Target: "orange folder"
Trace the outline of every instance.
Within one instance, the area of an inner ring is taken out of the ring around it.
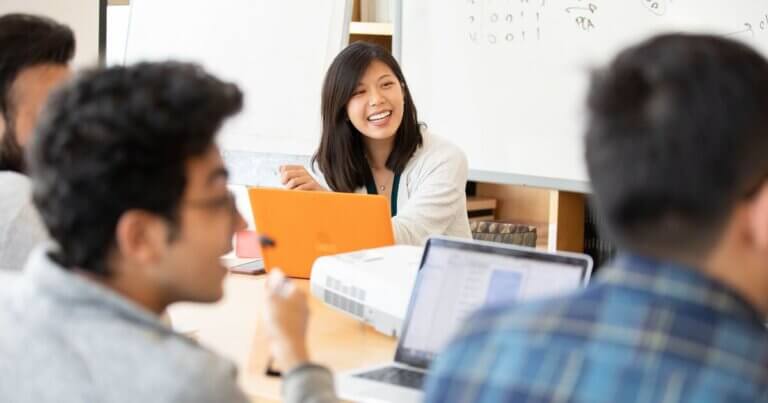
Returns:
[[[256,231],[274,241],[274,246],[261,248],[266,270],[278,267],[289,277],[310,278],[312,265],[317,257],[377,247],[394,245],[394,238],[388,202],[384,196],[312,191],[297,191],[269,188],[255,188],[248,189]]]

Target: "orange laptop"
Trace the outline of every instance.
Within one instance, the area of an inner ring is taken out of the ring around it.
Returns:
[[[317,257],[369,248],[394,245],[394,238],[389,208],[386,197],[357,194],[309,191],[295,191],[271,188],[249,188],[249,196],[257,233],[273,240],[275,245],[263,248],[262,252],[266,270],[279,267],[288,277],[309,278],[312,265]]]

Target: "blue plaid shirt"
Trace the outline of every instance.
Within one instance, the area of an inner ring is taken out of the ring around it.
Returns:
[[[768,402],[768,336],[761,316],[744,300],[722,284],[692,269],[645,258],[624,256],[604,271],[591,286],[575,295],[522,305],[518,307],[492,307],[474,314],[433,365],[426,387],[426,402],[697,402]]]

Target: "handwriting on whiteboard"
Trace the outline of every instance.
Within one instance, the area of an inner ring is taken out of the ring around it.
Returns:
[[[494,46],[536,42],[544,38],[547,33],[546,27],[551,26],[552,21],[560,20],[561,13],[565,13],[575,30],[582,33],[591,33],[600,29],[602,5],[608,0],[564,0],[556,5],[554,0],[458,0],[465,2],[464,13],[460,14],[465,31],[465,38],[473,45]],[[727,36],[738,36],[746,38],[764,37],[768,40],[768,12],[749,18],[729,31],[720,32]],[[677,0],[637,0],[636,6],[640,12],[645,11],[659,17],[667,16]],[[547,22],[545,18],[553,13],[557,17]]]
[[[743,36],[747,37],[754,38],[758,36],[768,36],[768,11],[762,15],[756,18],[749,21],[745,21],[742,26],[738,29],[728,34],[730,36]]]
[[[673,0],[640,0],[641,4],[649,11],[653,14],[658,16],[662,16],[666,14],[669,4]]]
[[[542,39],[542,30],[541,25],[544,18],[544,11],[547,5],[547,0],[466,0],[464,22],[467,29],[467,39],[471,42],[478,45],[497,45],[510,44],[529,41],[536,41]]]
[[[582,31],[593,31],[596,27],[596,18],[599,7],[596,1],[587,1],[577,0],[570,6],[565,8],[565,12],[574,16],[574,21],[577,27]]]

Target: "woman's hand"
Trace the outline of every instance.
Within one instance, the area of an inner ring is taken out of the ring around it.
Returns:
[[[326,189],[321,186],[309,173],[302,165],[284,165],[279,168],[281,178],[281,182],[287,189],[296,190],[325,191]]]

